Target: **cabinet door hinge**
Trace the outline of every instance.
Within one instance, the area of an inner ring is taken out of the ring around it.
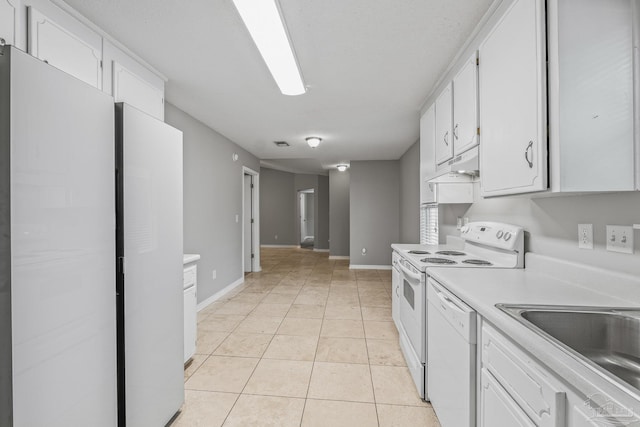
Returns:
[[[251,259],[254,259],[255,256],[252,252],[251,257]]]
[[[101,69],[105,68],[103,66],[103,60],[100,60],[99,65]]]
[[[254,183],[253,185],[252,183],[250,188],[254,189],[252,188],[254,188]]]
[[[125,273],[126,262],[125,257],[118,257],[117,264],[117,273],[122,274],[124,275]]]
[[[480,135],[480,127],[478,127],[477,130],[477,135]]]
[[[479,65],[479,57],[477,57],[476,60],[476,65]]]
[[[251,222],[252,225],[254,223],[254,219],[252,217]]]

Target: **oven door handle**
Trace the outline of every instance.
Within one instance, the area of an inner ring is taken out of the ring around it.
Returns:
[[[421,282],[422,276],[421,274],[417,274],[409,270],[405,267],[404,267],[402,263],[398,263],[398,265],[405,276],[409,276],[408,277]]]

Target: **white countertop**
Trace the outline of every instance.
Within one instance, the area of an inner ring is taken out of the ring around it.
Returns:
[[[199,260],[200,259],[200,255],[198,254],[183,254],[183,265],[190,264],[188,263],[193,263]]]
[[[559,262],[545,257],[527,254],[527,261],[534,269],[464,269],[435,267],[428,270],[430,275],[473,308],[483,317],[557,374],[558,378],[574,387],[587,397],[596,393],[603,393],[620,404],[640,415],[640,393],[632,394],[625,391],[617,384],[600,376],[589,366],[561,350],[548,340],[537,334],[494,306],[498,303],[518,304],[575,305],[617,307],[640,307],[640,279],[628,276],[615,275],[604,280],[603,271],[573,264],[562,267]],[[581,287],[569,280],[576,265],[575,276],[590,277],[580,282]]]

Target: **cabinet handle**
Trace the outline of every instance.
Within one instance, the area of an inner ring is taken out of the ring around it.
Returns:
[[[444,135],[444,141],[445,145],[449,146],[447,145],[449,145],[448,140],[448,132],[449,134],[448,130]]]
[[[457,135],[458,126],[460,126],[456,123],[454,128],[453,131],[453,137],[457,140],[458,138],[458,133]]]
[[[530,161],[529,156],[529,152],[531,149],[531,158],[533,158],[533,141],[529,141],[529,142],[525,151],[525,159],[527,162],[530,168],[533,168],[533,164],[532,159]]]

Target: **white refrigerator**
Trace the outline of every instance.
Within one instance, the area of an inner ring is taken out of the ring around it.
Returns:
[[[0,426],[96,426],[113,427],[117,422],[116,375],[115,220],[114,145],[114,110],[112,97],[12,47],[5,46],[0,49]]]
[[[118,334],[118,375],[119,427],[164,426],[180,408],[184,400],[183,348],[184,344],[183,289],[183,239],[182,132],[126,104],[118,103],[116,108],[116,216]]]

